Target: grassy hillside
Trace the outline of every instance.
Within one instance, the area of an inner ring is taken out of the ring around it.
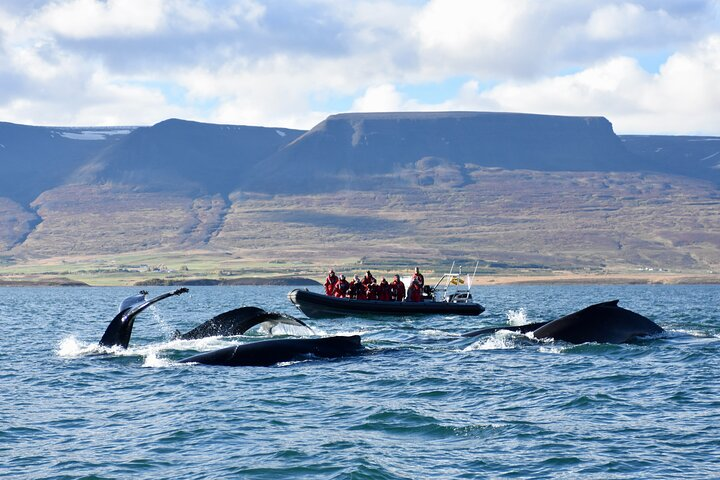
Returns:
[[[705,275],[720,270],[720,198],[713,184],[687,178],[636,173],[538,172],[477,168],[470,173],[468,183],[461,189],[436,184],[419,186],[412,175],[405,178],[405,187],[396,186],[392,191],[349,191],[311,195],[235,195],[228,206],[220,197],[199,199],[129,191],[118,187],[67,187],[49,192],[38,200],[38,212],[44,220],[25,242],[12,251],[16,262],[0,266],[0,274],[58,275],[96,283],[130,283],[150,278],[207,278],[287,275],[320,277],[329,265],[348,272],[371,268],[389,273],[418,265],[440,272],[456,260],[468,266],[480,260],[483,273],[545,275],[560,272],[626,274],[655,271]]]

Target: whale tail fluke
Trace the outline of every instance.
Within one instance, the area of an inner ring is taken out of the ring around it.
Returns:
[[[132,332],[135,317],[152,305],[166,298],[189,292],[188,288],[183,287],[170,292],[165,293],[151,299],[138,304],[134,304],[124,309],[115,316],[108,326],[99,343],[101,346],[110,347],[120,346],[127,349]]]

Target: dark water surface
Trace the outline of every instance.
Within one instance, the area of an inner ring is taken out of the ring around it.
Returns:
[[[0,476],[15,478],[519,478],[720,478],[720,286],[583,286],[515,287],[476,287],[475,294],[489,311],[476,318],[447,317],[307,320],[319,335],[360,333],[370,353],[340,360],[311,360],[268,367],[215,367],[175,363],[193,353],[265,338],[260,330],[243,337],[169,341],[175,328],[186,331],[220,312],[248,304],[303,317],[286,299],[287,287],[194,287],[189,294],[165,300],[138,317],[129,351],[102,352],[96,345],[122,299],[137,290],[133,288],[0,288]],[[665,336],[628,345],[572,345],[537,341],[505,331],[485,338],[463,339],[459,333],[494,324],[551,320],[593,303],[619,298],[620,305],[647,316],[669,331]],[[170,290],[156,287],[151,296]]]

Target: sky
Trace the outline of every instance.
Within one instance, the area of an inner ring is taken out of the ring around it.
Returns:
[[[116,125],[150,125],[171,117],[215,123],[309,129],[333,113],[385,111],[495,111],[607,117],[619,134],[691,134],[720,135],[720,0],[425,0],[266,0],[1,0],[0,5],[0,121],[37,125],[87,126]]]

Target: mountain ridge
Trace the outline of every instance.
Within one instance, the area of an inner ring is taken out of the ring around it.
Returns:
[[[422,112],[418,113],[352,113],[332,115],[309,131],[276,128],[211,124],[170,119],[148,127],[127,128],[11,127],[0,122],[0,163],[11,174],[0,180],[0,261],[13,265],[45,259],[153,255],[185,256],[184,252],[202,252],[221,264],[247,264],[282,270],[303,261],[316,265],[373,261],[387,265],[431,259],[474,258],[505,267],[606,269],[671,268],[705,271],[720,269],[720,167],[720,137],[617,136],[606,118],[484,112]]]

